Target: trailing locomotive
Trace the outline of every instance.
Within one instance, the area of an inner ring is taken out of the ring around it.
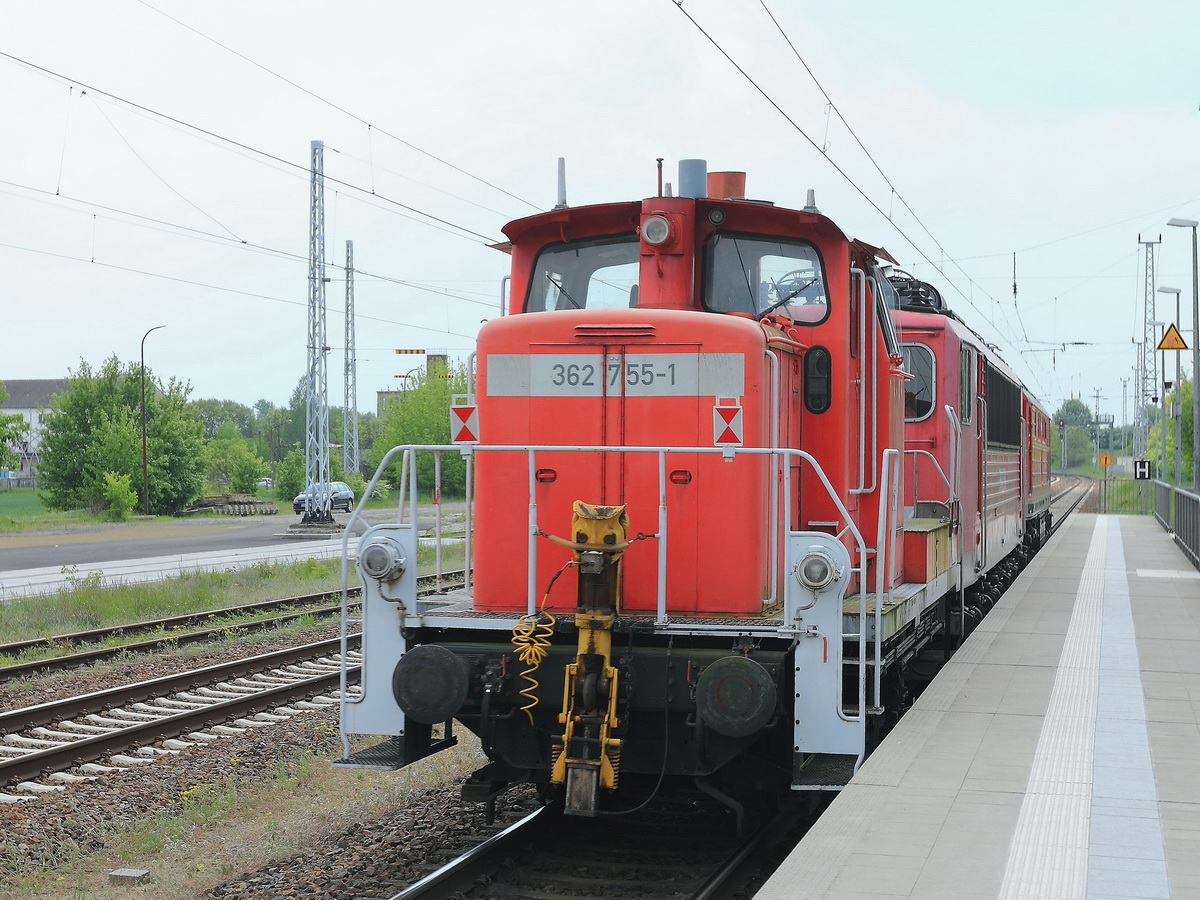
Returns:
[[[1049,529],[1048,418],[1004,364],[943,305],[933,288],[892,270],[887,252],[848,237],[811,203],[802,211],[744,199],[740,173],[705,173],[701,161],[684,161],[679,195],[548,211],[506,225],[512,269],[508,314],[483,324],[477,342],[474,389],[453,412],[455,445],[393,449],[405,460],[407,511],[398,522],[371,527],[358,543],[357,564],[363,580],[361,695],[343,695],[345,766],[401,767],[452,745],[454,719],[478,735],[489,762],[464,785],[464,797],[486,801],[515,783],[533,782],[560,793],[567,813],[597,815],[623,774],[687,775],[708,789],[837,790],[853,775],[875,737],[907,703],[907,664],[924,649],[962,637]],[[466,552],[474,573],[466,588],[417,597],[415,563],[420,542],[415,474],[420,456],[460,451],[468,460]],[[383,742],[350,754],[354,735],[383,735]]]

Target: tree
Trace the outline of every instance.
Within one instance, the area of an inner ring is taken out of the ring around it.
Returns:
[[[1072,425],[1067,427],[1067,464],[1068,468],[1085,464],[1092,459],[1093,451],[1093,442],[1087,428],[1081,425]]]
[[[1181,415],[1181,466],[1180,479],[1182,484],[1191,484],[1193,446],[1192,437],[1193,417],[1192,400],[1193,382],[1185,377],[1177,390],[1173,390],[1166,398],[1165,465],[1161,476],[1167,481],[1174,482],[1175,424],[1170,412],[1174,403],[1178,402]],[[1150,424],[1147,456],[1153,460],[1156,472],[1163,452],[1164,435],[1162,431],[1163,419],[1161,406],[1148,407],[1147,418]]]
[[[22,416],[17,414],[0,414],[0,468],[8,468],[19,463],[19,456],[13,445],[26,433],[27,425]],[[10,397],[0,381],[0,404]]]
[[[203,427],[205,440],[212,440],[217,437],[218,430],[223,423],[230,422],[244,438],[253,439],[257,434],[255,413],[249,407],[231,400],[202,399],[190,402],[189,408]]]
[[[276,497],[282,501],[290,501],[303,490],[305,475],[305,455],[302,449],[293,449],[279,461],[276,468],[275,483]]]
[[[260,444],[265,446],[270,465],[271,479],[277,479],[277,463],[287,447],[285,443],[285,432],[290,422],[290,415],[288,410],[283,408],[273,408],[262,420],[262,426],[260,432]]]
[[[1091,411],[1083,401],[1077,398],[1072,398],[1065,401],[1055,414],[1055,425],[1062,422],[1069,426],[1089,426],[1093,420]]]
[[[39,485],[42,498],[52,509],[104,508],[104,474],[129,475],[142,503],[141,414],[142,369],[136,362],[123,365],[113,355],[95,371],[82,359],[78,370],[69,373],[69,389],[55,395],[44,419]],[[150,510],[158,515],[177,512],[198,496],[203,486],[204,470],[203,428],[188,409],[189,386],[173,378],[162,384],[146,369],[146,436]]]
[[[466,393],[467,375],[465,366],[451,367],[442,378],[440,373],[420,375],[414,386],[402,392],[382,410],[369,459],[373,469],[391,447],[408,444],[450,444],[450,395]],[[462,457],[456,453],[442,453],[442,484],[444,492],[451,495],[461,495],[464,488],[465,467]],[[417,456],[418,490],[429,492],[435,484],[435,464],[432,454],[424,453]],[[389,479],[393,485],[400,485],[401,464],[398,458],[389,464]]]
[[[207,477],[211,489],[216,492],[255,493],[257,480],[265,469],[265,462],[253,451],[252,442],[242,435],[232,421],[227,420],[219,426],[216,437],[206,445]]]

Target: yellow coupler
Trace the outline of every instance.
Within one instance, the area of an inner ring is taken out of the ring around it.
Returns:
[[[554,746],[555,757],[551,772],[551,783],[566,785],[564,813],[594,817],[599,811],[599,788],[614,789],[618,783],[621,740],[608,736],[620,723],[617,715],[618,673],[611,665],[612,632],[620,602],[620,558],[628,545],[625,506],[595,506],[575,500],[572,521],[573,542],[569,544],[574,551],[580,575],[576,620],[578,643],[576,660],[565,667],[563,709],[558,718],[566,729]]]

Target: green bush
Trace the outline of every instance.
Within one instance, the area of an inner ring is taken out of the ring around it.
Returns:
[[[127,520],[137,501],[137,496],[131,485],[131,476],[127,474],[119,474],[105,471],[103,475],[103,484],[101,490],[101,494],[106,504],[106,516],[109,520],[119,522]]]

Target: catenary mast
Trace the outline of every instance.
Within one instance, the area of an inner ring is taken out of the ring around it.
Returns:
[[[343,428],[343,469],[347,474],[359,471],[359,454],[356,375],[353,240],[347,240],[345,269],[346,281],[345,316],[345,342]]]
[[[302,523],[332,523],[331,500],[329,493],[330,471],[327,389],[327,355],[324,253],[324,220],[323,141],[312,141],[311,148],[308,337],[308,364],[306,382],[305,510]]]

